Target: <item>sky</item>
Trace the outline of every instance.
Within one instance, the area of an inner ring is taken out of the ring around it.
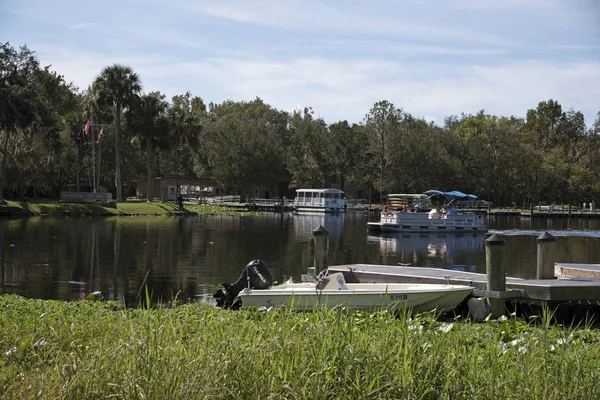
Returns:
[[[416,117],[443,124],[444,118],[453,115],[474,114],[481,110],[498,115],[523,117],[541,101],[555,99],[566,109],[581,110],[590,126],[600,110],[600,0],[304,0],[1,0],[0,5],[0,41],[16,46],[25,44],[35,52],[43,65],[48,65],[81,89],[86,89],[105,66],[119,64],[131,66],[140,76],[145,92],[160,90],[169,97],[189,91],[209,102],[252,100],[258,96],[274,107],[288,111],[309,106],[328,123],[344,120],[359,123],[378,100],[386,100]]]

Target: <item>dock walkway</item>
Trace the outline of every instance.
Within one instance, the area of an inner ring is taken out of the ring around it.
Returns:
[[[560,275],[559,279],[523,279],[511,277],[506,277],[506,292],[495,296],[487,291],[486,274],[434,268],[364,264],[355,264],[337,265],[328,267],[329,272],[343,272],[348,282],[417,283],[442,283],[468,285],[475,288],[474,296],[497,297],[504,298],[519,302],[548,303],[569,303],[600,304],[600,264],[577,264],[555,263],[555,275]]]

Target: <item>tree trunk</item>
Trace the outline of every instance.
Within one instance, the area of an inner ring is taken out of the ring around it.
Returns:
[[[120,139],[120,104],[117,103],[115,106],[115,165],[116,178],[115,176],[116,192],[116,202],[122,202],[122,186],[121,182],[120,159],[119,151],[120,147],[119,145]]]
[[[75,157],[76,179],[76,191],[80,193],[80,177],[79,158],[79,140],[77,140],[76,152]]]
[[[4,146],[2,151],[3,157],[2,163],[2,167],[0,179],[0,201],[3,201],[3,190],[5,185],[6,179],[7,160],[8,154],[8,150],[9,132],[7,129],[5,132],[5,137]]]
[[[152,164],[152,137],[150,136],[146,138],[147,172],[147,200],[152,202],[153,196],[153,191],[152,193],[153,187]]]
[[[167,154],[167,158],[166,162],[164,179],[163,180],[162,201],[163,203],[168,201],[168,186],[169,172],[172,155],[173,150],[169,150]]]
[[[96,151],[94,137],[93,130],[94,132],[93,126],[90,126],[90,139],[91,147],[92,161],[92,165],[93,185],[92,192],[95,193],[97,192],[96,171]]]
[[[98,144],[98,157],[97,168],[97,172],[96,183],[98,189],[100,185],[100,168],[101,164],[102,148],[102,142],[101,142],[99,143]]]

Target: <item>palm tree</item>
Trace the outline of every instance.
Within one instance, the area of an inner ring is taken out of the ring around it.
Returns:
[[[166,186],[168,179],[171,161],[175,152],[182,150],[182,146],[184,142],[193,150],[198,150],[200,144],[199,135],[202,129],[199,112],[197,109],[198,97],[192,98],[190,91],[185,94],[173,96],[172,103],[167,112],[169,136],[166,138],[167,160],[167,165],[163,182]],[[166,187],[163,187],[163,201],[167,201]],[[177,153],[177,161],[182,156]],[[179,195],[179,188],[177,188],[176,195]]]
[[[142,147],[146,148],[147,168],[147,200],[151,200],[153,191],[152,189],[153,177],[152,153],[153,149],[160,140],[167,132],[167,122],[165,114],[168,105],[163,94],[156,92],[142,95],[139,102],[129,110],[127,121],[132,131],[137,133],[134,140],[139,141]]]
[[[113,106],[115,118],[115,171],[116,175],[115,180],[117,194],[116,197],[117,202],[122,200],[122,191],[119,148],[121,111],[125,108],[131,106],[132,102],[139,98],[138,94],[141,92],[141,83],[138,75],[130,67],[117,64],[105,67],[97,77],[94,82],[94,90],[97,95],[97,102],[100,104],[108,104]]]

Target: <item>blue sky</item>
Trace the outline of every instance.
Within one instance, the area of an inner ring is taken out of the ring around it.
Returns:
[[[382,0],[376,1],[302,0],[102,0],[4,0],[0,5],[0,41],[8,41],[13,45],[27,44],[41,60],[81,88],[86,88],[104,66],[116,63],[130,65],[140,75],[145,91],[159,90],[170,96],[189,91],[209,102],[249,100],[259,96],[274,107],[287,110],[309,106],[329,123],[344,119],[359,123],[375,102],[385,99],[416,116],[442,123],[446,116],[477,112],[482,109],[494,114],[523,116],[540,101],[552,98],[560,102],[564,109],[582,110],[590,126],[600,108],[600,1],[592,0]]]

